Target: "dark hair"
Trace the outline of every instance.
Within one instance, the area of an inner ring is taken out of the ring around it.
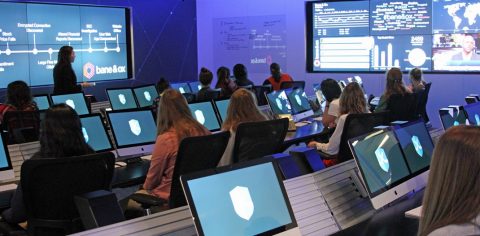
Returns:
[[[200,83],[205,86],[208,85],[210,85],[213,79],[213,73],[209,70],[206,68],[202,67],[200,71],[199,78]]]
[[[69,106],[63,103],[54,105],[47,110],[45,114],[45,117],[41,124],[40,135],[40,156],[47,158],[68,157],[88,154],[94,152],[92,148],[86,143],[82,130],[82,125],[76,111]]]
[[[32,100],[31,92],[29,86],[23,81],[20,80],[9,83],[7,87],[7,95],[6,104],[13,106],[18,109],[21,110],[27,106],[33,103],[33,98]]]
[[[226,67],[222,66],[217,69],[217,81],[216,88],[221,87],[220,85],[222,84],[226,84],[227,83],[230,76],[230,70]]]
[[[170,88],[170,84],[168,80],[167,80],[163,77],[161,77],[159,81],[156,83],[156,87],[159,94],[163,93],[166,89]]]
[[[386,88],[384,94],[385,99],[388,99],[391,95],[396,94],[400,94],[402,95],[408,92],[403,83],[403,76],[402,71],[398,68],[394,67],[390,69],[389,69],[386,74],[386,81],[387,79]]]
[[[279,82],[281,77],[280,65],[277,63],[272,63],[270,66],[270,71],[272,76],[276,82]]]
[[[70,65],[71,63],[70,59],[73,51],[73,47],[69,46],[62,46],[59,51],[58,53],[58,57],[57,64],[66,64]]]
[[[233,72],[234,76],[237,80],[241,80],[248,79],[248,75],[247,68],[242,64],[236,64],[233,69]]]
[[[413,80],[417,81],[418,82],[422,81],[423,74],[421,70],[422,69],[416,68],[415,68],[411,70],[409,74],[410,74],[410,78]]]
[[[328,102],[331,102],[336,99],[340,98],[342,91],[337,81],[333,79],[329,78],[326,79],[321,82],[321,90],[325,98]]]

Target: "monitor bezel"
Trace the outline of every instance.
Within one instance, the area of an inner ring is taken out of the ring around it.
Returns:
[[[139,106],[134,92],[132,88],[130,87],[121,87],[117,88],[109,88],[105,89],[106,94],[110,105],[110,108],[113,110],[124,110],[135,109],[139,108]],[[134,108],[116,109],[113,108],[113,105],[110,96],[109,91],[114,91],[117,90],[131,90],[132,94],[132,96],[134,100],[136,107]]]
[[[206,101],[196,101],[188,104],[189,109],[190,109],[190,105],[200,104],[205,103],[210,103],[210,105],[211,105],[216,119],[219,126],[219,128],[215,129],[209,129],[209,131],[214,132],[221,130],[222,124],[223,124],[220,117],[219,116],[216,109],[216,104],[212,101],[214,100],[208,100]],[[195,117],[196,116],[192,113],[193,118],[196,120]],[[208,129],[205,125],[204,127]]]
[[[10,155],[10,153],[8,148],[7,137],[8,139],[7,134],[6,132],[0,132],[0,136],[2,140],[2,143],[4,151],[6,156],[7,162],[8,165],[5,167],[0,167],[0,172],[7,171],[11,170],[14,171]]]
[[[49,108],[45,109],[38,109],[40,111],[45,111],[47,110],[52,106],[53,102],[52,102],[49,94],[36,94],[31,96],[33,97],[31,98],[42,97],[46,97],[49,105]],[[38,108],[38,104],[37,103],[37,108]],[[60,95],[62,94],[57,94]],[[87,107],[88,109],[88,106]]]
[[[144,111],[148,111],[152,114],[152,118],[155,124],[157,124],[156,123],[153,112],[151,109],[139,108],[134,109],[116,110],[106,111],[106,115],[111,132],[114,140],[115,146],[117,150],[119,149],[132,147],[143,146],[153,144],[155,144],[156,140],[156,139],[151,142],[146,142],[134,144],[120,145],[119,146],[118,141],[110,118],[110,114],[118,113],[137,112]]]
[[[194,203],[190,189],[188,185],[188,181],[201,178],[224,173],[254,166],[262,164],[270,163],[273,169],[276,176],[290,216],[291,223],[262,233],[257,235],[271,235],[282,232],[284,228],[287,229],[297,227],[297,222],[286,190],[282,178],[282,174],[278,167],[274,162],[274,157],[264,157],[257,159],[253,160],[220,167],[213,169],[206,170],[187,174],[180,176],[180,180],[185,197],[189,206],[189,208],[193,218],[196,231],[199,236],[203,236],[205,235],[202,228],[199,216]]]
[[[220,98],[222,99],[217,99],[213,100],[214,106],[215,109],[223,125],[223,122],[225,122],[221,116],[220,109],[218,109],[217,102],[228,101],[230,102],[231,98]],[[228,105],[227,107],[227,117],[228,115]],[[225,119],[227,118],[226,116]]]
[[[54,103],[53,98],[53,97],[60,96],[73,95],[77,94],[81,94],[83,98],[83,100],[87,109],[89,115],[90,113],[91,115],[91,108],[88,104],[86,97],[83,91],[81,92],[71,93],[53,94],[48,95],[50,96],[51,106],[58,104],[62,104],[60,103]],[[88,115],[86,114],[78,114],[78,112],[76,113],[79,115]],[[75,108],[74,110],[76,111]]]
[[[155,99],[154,97],[154,101],[159,95],[160,97],[160,95],[155,84],[146,84],[148,85],[137,86],[132,88],[133,94],[137,103],[137,107],[139,108],[143,108],[148,107],[150,106],[143,106],[143,107],[141,106],[138,98],[136,93],[135,92],[136,89],[142,88],[149,87],[153,86],[156,92],[157,93]]]
[[[110,145],[110,148],[98,150],[94,150],[96,152],[106,152],[115,150],[115,148],[113,144],[107,129],[105,125],[104,121],[101,115],[102,114],[96,113],[92,114],[83,115],[79,116],[81,122],[82,117],[83,118],[87,118],[98,117],[101,123],[105,133],[108,141]],[[112,130],[112,134],[113,136],[113,132]],[[91,148],[93,149],[93,147]]]

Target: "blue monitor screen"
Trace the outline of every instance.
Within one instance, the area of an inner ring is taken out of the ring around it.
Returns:
[[[140,107],[148,107],[153,105],[154,101],[159,95],[154,85],[149,86],[136,88],[133,89],[133,90],[138,102]]]
[[[480,102],[476,102],[478,103],[474,103],[464,106],[464,109],[466,113],[470,124],[478,126],[480,126]]]
[[[273,113],[277,115],[284,114],[291,114],[292,107],[288,99],[285,90],[280,90],[282,91],[274,91],[271,93],[267,94],[267,98]]]
[[[295,89],[291,91],[290,91],[287,96],[292,108],[293,113],[296,114],[311,110],[311,107],[307,96],[304,90],[302,89]]]
[[[391,131],[379,131],[379,133],[366,136],[365,138],[356,141],[352,143],[352,147],[359,166],[363,174],[365,181],[370,193],[374,195],[381,193],[382,189],[386,189],[390,186],[395,185],[396,183],[410,174],[406,163],[403,157],[401,148],[393,132]]]
[[[113,89],[111,90],[107,90],[107,93],[113,110],[120,110],[137,108],[137,106],[133,93],[132,89]]]
[[[415,122],[407,126],[395,129],[394,131],[402,148],[404,154],[408,165],[412,173],[415,173],[429,166],[434,147],[429,133],[424,123],[422,121],[418,122]]]
[[[189,104],[189,107],[192,114],[195,119],[201,124],[205,126],[208,130],[212,131],[219,130],[220,128],[220,124],[217,118],[213,107],[211,102],[203,102],[199,103],[195,103]]]
[[[149,110],[141,110],[139,111],[133,111],[119,112],[107,113],[110,123],[118,148],[130,146],[154,143],[156,139],[157,135],[157,129],[152,112]]]
[[[282,192],[278,178],[273,167],[272,163],[266,163],[187,181],[195,209],[204,235],[256,235],[294,222],[290,215],[286,199]]]
[[[89,111],[87,107],[85,98],[83,93],[76,93],[74,94],[54,95],[51,96],[51,97],[53,104],[57,104],[64,103],[68,105],[74,109],[78,114],[78,115],[82,115],[89,114]]]
[[[230,100],[230,99],[226,100],[223,100],[215,101],[215,103],[218,109],[220,116],[223,122],[224,121],[225,121],[227,117],[227,112]]]
[[[439,112],[442,124],[445,130],[453,126],[457,126],[462,124],[466,124],[467,119],[463,107],[459,109],[454,107],[450,107],[448,108],[444,108],[439,110]]]
[[[0,146],[1,144],[0,151],[0,169],[9,167],[9,157],[6,151],[7,151],[7,147],[3,144],[5,144],[3,141],[3,137],[4,136],[0,135]]]
[[[183,94],[184,93],[192,93],[192,92],[188,84],[186,83],[178,83],[174,84],[171,84],[171,87],[176,90]]]
[[[45,96],[34,96],[33,98],[35,103],[36,103],[39,110],[45,110],[49,109],[50,105],[50,103],[47,95],[43,95]]]
[[[0,25],[0,88],[4,88],[11,82],[17,80],[23,80],[31,86],[49,85],[53,84],[52,73],[57,60],[59,49],[65,45],[73,46],[76,57],[72,67],[79,81],[97,81],[126,79],[132,77],[131,48],[129,13],[129,9],[124,8],[50,4],[1,2],[0,7],[0,14],[2,18]]]
[[[84,117],[80,118],[82,126],[82,132],[86,142],[94,151],[98,152],[100,151],[111,150],[112,148],[108,135],[103,125],[103,121],[99,115],[94,115],[96,116]]]
[[[196,81],[197,82],[190,82],[189,85],[193,93],[198,93],[201,88],[202,88],[200,82]]]

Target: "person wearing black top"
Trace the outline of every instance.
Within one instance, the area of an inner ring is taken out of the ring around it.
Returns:
[[[213,90],[212,90],[210,86],[213,79],[213,73],[209,70],[206,68],[202,67],[199,76],[199,81],[201,85],[202,88],[198,91],[197,95],[197,99],[198,101],[202,101],[212,99],[210,92],[215,91]]]
[[[58,56],[57,64],[55,66],[53,70],[54,86],[53,94],[62,94],[82,92],[82,87],[89,87],[94,85],[86,82],[85,82],[80,85],[77,84],[77,78],[75,72],[74,73],[71,63],[75,62],[75,53],[72,46],[62,46],[59,51]]]
[[[252,85],[250,86],[254,86],[253,82],[252,81],[248,79],[248,75],[247,68],[242,64],[236,64],[233,69],[234,76],[236,80],[235,81],[238,86],[242,87]]]

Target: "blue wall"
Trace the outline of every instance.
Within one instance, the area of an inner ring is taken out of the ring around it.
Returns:
[[[124,6],[132,8],[132,21],[134,36],[133,35],[134,46],[135,76],[134,80],[97,83],[96,87],[84,89],[86,94],[92,94],[96,96],[98,100],[106,100],[105,89],[108,88],[134,86],[152,83],[156,83],[160,76],[164,76],[171,81],[186,81],[195,80],[197,76],[197,52],[196,11],[196,0],[163,0],[159,1],[137,0],[73,0],[69,1],[63,0],[47,0],[47,2],[58,3],[86,4],[114,6]],[[34,94],[49,93],[54,89],[52,87],[37,87],[32,89]],[[0,102],[4,100],[5,93],[5,89],[0,90]],[[21,2],[46,2],[44,1],[32,0],[34,1],[18,1]]]

